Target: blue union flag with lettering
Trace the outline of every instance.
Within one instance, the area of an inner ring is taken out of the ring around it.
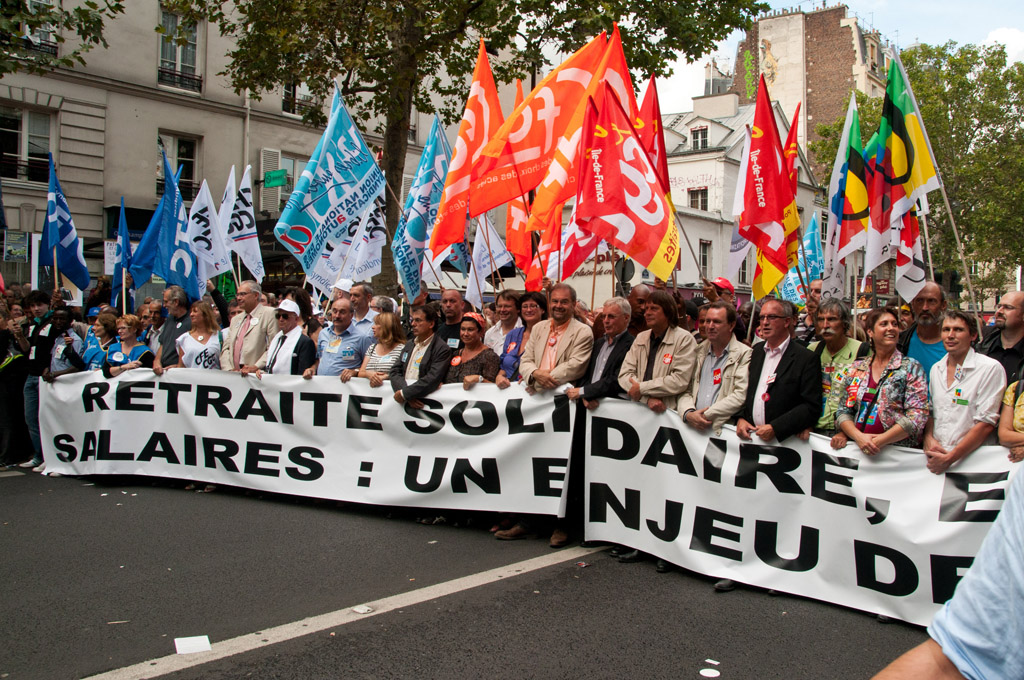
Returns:
[[[326,279],[329,273],[323,265],[333,249],[351,247],[359,217],[379,197],[383,197],[385,182],[384,176],[366,145],[336,90],[327,127],[296,184],[275,228],[275,236],[300,262],[306,275],[312,283],[322,290],[329,289],[335,281]]]

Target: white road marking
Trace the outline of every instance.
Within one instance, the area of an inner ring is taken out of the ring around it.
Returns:
[[[146,661],[90,677],[85,680],[141,680],[158,677],[325,630],[370,617],[429,601],[565,562],[574,561],[603,549],[575,547],[534,558],[378,600],[358,604],[370,607],[373,613],[361,614],[353,612],[353,605],[331,612],[211,644],[213,651],[191,654],[186,656],[174,654]]]

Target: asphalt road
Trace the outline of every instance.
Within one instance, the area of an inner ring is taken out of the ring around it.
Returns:
[[[33,474],[0,476],[0,627],[0,679],[80,678],[174,654],[174,638],[207,634],[214,643],[405,593],[553,553],[543,539],[497,543],[484,527],[423,526],[412,521],[416,511],[395,511],[223,489],[209,495],[186,492],[175,482],[137,478],[48,478]],[[701,671],[718,671],[720,678],[867,678],[903,651],[926,639],[922,629],[901,623],[883,624],[863,613],[805,599],[747,589],[715,594],[709,578],[689,573],[656,574],[653,563],[622,565],[602,551],[439,597],[173,673],[166,678],[512,678],[617,677],[702,678]]]

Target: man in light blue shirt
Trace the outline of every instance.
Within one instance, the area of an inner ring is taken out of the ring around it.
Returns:
[[[368,335],[373,335],[371,330],[373,320],[378,313],[370,308],[370,303],[373,297],[373,289],[366,283],[357,283],[352,286],[349,291],[352,308],[352,324],[363,332]]]
[[[915,323],[900,334],[897,347],[903,355],[913,358],[922,364],[925,374],[928,375],[932,366],[946,355],[941,335],[941,321],[947,305],[943,289],[935,282],[927,282],[911,302],[911,307],[915,316]]]
[[[352,302],[348,299],[338,298],[331,305],[332,325],[322,328],[318,336],[317,349],[317,363],[303,372],[303,377],[309,379],[314,375],[325,376],[341,376],[344,370],[356,371],[360,368],[365,354],[374,342],[372,336],[365,330],[356,326],[353,320]]]

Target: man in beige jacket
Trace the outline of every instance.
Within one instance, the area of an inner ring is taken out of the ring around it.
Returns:
[[[569,284],[559,283],[551,288],[549,302],[549,319],[536,324],[523,350],[520,366],[520,374],[527,387],[537,391],[549,390],[578,379],[585,374],[593,346],[593,331],[589,326],[575,319],[576,292]]]
[[[262,290],[255,281],[243,281],[239,286],[236,296],[243,310],[242,314],[237,314],[232,320],[222,346],[221,359],[221,370],[238,371],[244,366],[262,366],[265,362],[269,340],[277,333],[278,327],[273,308],[260,304]]]
[[[657,413],[676,408],[679,397],[688,391],[695,361],[697,344],[691,333],[678,326],[678,311],[675,301],[667,291],[653,291],[646,304],[645,318],[648,329],[639,334],[627,354],[619,374],[619,383],[633,401],[640,401]]]
[[[736,322],[736,311],[729,303],[720,300],[701,307],[706,316],[703,333],[706,338],[698,347],[694,372],[689,389],[679,400],[678,410],[688,425],[702,431],[710,429],[717,435],[721,433],[723,424],[741,410],[744,404],[749,377],[749,368],[751,349],[737,340],[732,333]]]

